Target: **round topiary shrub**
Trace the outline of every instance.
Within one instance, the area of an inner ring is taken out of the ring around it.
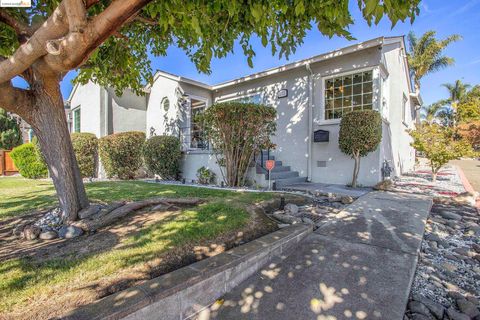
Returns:
[[[46,164],[40,155],[39,151],[34,143],[25,143],[13,149],[10,154],[11,157],[20,174],[25,178],[34,179],[43,178],[47,177],[48,171]]]
[[[160,176],[164,179],[176,179],[179,172],[180,161],[181,157],[181,146],[178,137],[162,135],[163,136],[154,136],[147,140],[143,149],[143,154],[146,165],[149,171]]]
[[[98,140],[95,134],[89,133],[72,133],[71,138],[73,147],[82,177],[91,178],[95,177],[97,168],[98,158]]]
[[[357,111],[353,111],[343,115],[340,123],[339,142],[340,151],[352,157],[355,161],[354,169],[351,186],[356,188],[358,175],[360,167],[360,158],[375,150],[381,141],[382,135],[382,122],[379,112],[372,110],[361,110]]]
[[[109,178],[116,177],[123,179],[133,179],[142,165],[142,150],[145,140],[145,132],[131,131],[130,132],[126,132],[114,134],[99,139],[99,155],[107,175]]]

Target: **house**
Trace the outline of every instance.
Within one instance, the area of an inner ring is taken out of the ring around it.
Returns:
[[[203,166],[211,169],[221,178],[221,173],[215,157],[203,135],[201,125],[195,122],[195,116],[216,102],[233,101],[247,101],[261,103],[272,106],[277,110],[277,134],[272,138],[276,146],[275,150],[264,151],[256,159],[257,165],[251,169],[249,180],[261,185],[267,184],[263,162],[267,157],[276,161],[276,167],[272,172],[271,178],[276,181],[278,187],[305,181],[341,184],[350,183],[353,169],[353,160],[340,151],[338,145],[339,124],[343,113],[353,110],[370,109],[378,110],[382,114],[383,138],[378,149],[362,159],[358,183],[368,186],[374,185],[382,179],[382,168],[386,161],[393,170],[393,176],[413,169],[415,156],[414,150],[410,145],[411,140],[406,130],[414,127],[421,98],[413,92],[403,37],[380,37],[327,53],[215,85],[211,85],[161,71],[155,74],[153,83],[145,88],[148,93],[145,100],[126,92],[128,98],[137,103],[136,108],[143,113],[143,121],[126,115],[114,118],[105,115],[105,104],[100,108],[89,106],[89,113],[96,116],[85,115],[91,123],[85,126],[80,121],[79,130],[93,132],[100,136],[115,131],[106,129],[102,122],[108,119],[108,127],[121,126],[125,127],[143,126],[147,136],[164,134],[179,136],[183,145],[182,176],[188,180],[196,180],[196,171]],[[84,104],[79,100],[92,98],[99,91],[111,92],[90,84],[71,95],[73,111],[77,100],[84,118]],[[103,98],[96,98],[101,105]]]

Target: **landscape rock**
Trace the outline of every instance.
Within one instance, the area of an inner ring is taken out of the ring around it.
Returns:
[[[287,203],[284,208],[285,214],[295,216],[298,214],[299,210],[298,206],[297,205],[292,203]]]
[[[464,314],[461,313],[456,311],[456,310],[451,307],[452,308],[447,309],[447,314],[449,318],[449,319],[454,320],[471,320],[471,319],[468,315]]]
[[[354,199],[350,196],[342,196],[340,200],[342,204],[346,204],[344,205],[350,204],[354,202]]]
[[[56,232],[52,230],[48,230],[48,231],[41,232],[39,236],[39,239],[46,240],[51,240],[57,238],[58,236],[57,232]]]
[[[33,240],[37,239],[41,231],[42,230],[38,227],[34,225],[27,225],[23,230],[23,238],[27,240]]]
[[[63,226],[59,229],[58,234],[59,237],[62,238],[68,239],[77,237],[82,235],[83,234],[83,230],[81,228],[74,226],[70,225],[72,226]]]
[[[88,207],[79,211],[78,214],[79,219],[85,219],[90,217],[98,213],[102,208],[102,206],[97,204],[93,204],[95,205],[91,205]]]
[[[472,318],[478,315],[480,315],[480,312],[474,304],[469,301],[465,299],[458,299],[456,302],[458,307],[461,312],[467,315]]]
[[[272,217],[279,221],[283,223],[292,224],[300,223],[303,221],[300,218],[288,215],[282,214],[274,213],[273,212]]]
[[[306,217],[303,217],[302,220],[303,222],[309,224],[313,224],[311,225],[315,224],[314,221]]]
[[[28,224],[29,223],[23,223],[15,226],[12,231],[13,236],[18,237],[16,238],[21,238],[23,237],[23,233],[24,229]]]
[[[421,302],[412,300],[408,303],[408,307],[412,313],[415,313],[424,315],[428,317],[429,315],[430,317],[430,312],[428,308],[422,303]]]
[[[477,194],[473,194],[468,192],[463,192],[454,197],[454,200],[459,203],[464,204],[470,205],[471,206],[475,206]]]
[[[442,217],[446,219],[458,221],[462,219],[463,218],[459,215],[450,211],[445,211],[443,210],[439,212],[439,213]]]
[[[445,308],[440,304],[429,299],[425,297],[419,296],[415,296],[414,299],[420,302],[427,307],[433,316],[437,319],[443,319]]]

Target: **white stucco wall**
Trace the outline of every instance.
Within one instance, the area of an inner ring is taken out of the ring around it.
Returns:
[[[89,81],[87,84],[77,86],[71,99],[70,104],[72,111],[72,117],[76,108],[80,107],[81,120],[80,123],[80,131],[92,133],[100,137],[101,135],[100,127],[101,119],[101,87]],[[72,119],[72,132],[74,128],[74,119]]]
[[[125,90],[121,96],[116,95],[113,89],[107,89],[108,95],[108,112],[106,113],[109,119],[109,131],[108,129],[109,134],[130,131],[145,131],[146,126],[147,108],[147,96],[138,96],[130,90]]]
[[[385,44],[382,51],[384,64],[388,72],[388,76],[384,86],[385,106],[388,116],[387,120],[384,124],[384,137],[390,137],[390,141],[385,138],[382,142],[382,150],[381,159],[387,159],[394,170],[394,175],[399,175],[413,169],[415,162],[415,150],[410,146],[411,138],[406,130],[414,128],[415,121],[412,116],[412,102],[409,94],[410,90],[408,84],[407,66],[405,62],[404,53],[401,48],[400,43]],[[407,99],[405,114],[405,122],[403,119],[403,99],[404,95]]]

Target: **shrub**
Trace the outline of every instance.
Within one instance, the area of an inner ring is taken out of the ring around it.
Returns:
[[[463,156],[475,155],[471,146],[467,141],[455,139],[454,131],[450,127],[445,127],[435,124],[425,124],[414,130],[410,130],[409,133],[413,139],[412,146],[418,151],[423,153],[426,158],[430,161],[430,165],[432,172],[432,181],[436,181],[437,174],[443,165],[447,163],[451,160],[458,159]]]
[[[196,175],[200,184],[211,184],[215,182],[216,175],[214,172],[203,166],[197,170],[197,174]]]
[[[47,176],[48,172],[47,166],[42,158],[38,149],[34,143],[25,143],[13,149],[10,154],[11,157],[20,174],[25,178],[34,179],[43,178]]]
[[[9,114],[3,109],[0,108],[0,149],[10,150],[11,149],[22,144],[22,138],[19,126],[17,120]]]
[[[109,135],[99,139],[99,154],[107,175],[109,178],[113,177],[117,177],[121,179],[133,179],[142,165],[142,150],[145,139],[145,133],[136,131],[132,131]]]
[[[355,161],[351,187],[357,187],[357,180],[360,167],[360,158],[375,150],[381,141],[382,135],[382,127],[381,116],[377,111],[371,110],[361,110],[357,111],[353,111],[343,115],[340,123],[339,142],[340,151],[352,157]]]
[[[179,172],[180,161],[181,157],[181,146],[178,137],[162,135],[163,136],[154,136],[146,141],[143,150],[143,154],[146,165],[149,171],[160,176],[165,179],[176,179]]]
[[[460,124],[458,127],[458,133],[462,138],[470,143],[474,150],[480,150],[480,120],[476,120],[478,121],[472,121],[465,123]]]
[[[275,132],[276,128],[276,111],[273,107],[252,103],[230,102],[214,104],[198,117],[198,122],[203,123],[206,134],[212,145],[218,162],[221,167],[225,167],[225,173],[222,171],[225,181],[228,186],[240,186],[245,184],[249,167],[253,159],[254,154],[264,149],[274,147],[270,139]]]
[[[76,157],[77,161],[82,177],[92,178],[96,176],[96,171],[98,160],[98,140],[95,134],[89,133],[72,133],[71,138],[73,147]]]

